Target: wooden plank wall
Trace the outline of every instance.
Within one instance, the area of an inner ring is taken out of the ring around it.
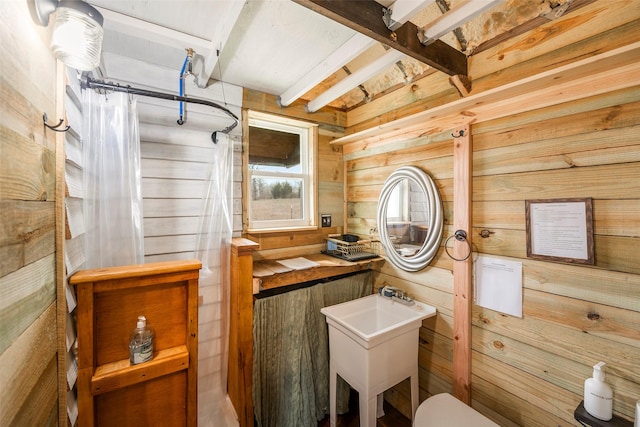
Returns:
[[[316,253],[325,247],[327,234],[342,233],[345,228],[345,209],[344,200],[345,186],[344,165],[342,157],[342,147],[330,145],[330,141],[343,135],[346,115],[338,110],[324,109],[317,113],[310,114],[305,111],[303,101],[298,101],[286,108],[279,107],[275,97],[246,89],[243,96],[243,108],[255,111],[287,116],[319,124],[317,151],[318,183],[318,222],[321,214],[330,214],[332,218],[332,226],[315,230],[278,233],[243,234],[242,236],[260,244],[260,250],[254,253],[254,259],[278,259]],[[245,137],[244,144],[249,144]]]
[[[57,123],[56,82],[56,63],[49,49],[49,31],[33,23],[26,2],[0,2],[0,90],[2,101],[0,107],[0,210],[1,221],[0,232],[0,425],[58,425],[58,389],[56,299],[56,220],[56,158],[57,150],[55,133],[46,129],[42,121],[43,112],[47,113],[50,121]]]
[[[472,406],[504,426],[578,425],[572,413],[582,399],[584,379],[591,376],[592,365],[601,360],[607,362],[607,378],[614,391],[614,414],[633,420],[634,404],[640,394],[640,269],[637,255],[640,249],[640,95],[640,86],[473,125],[473,164],[472,225],[476,253],[523,262],[524,314],[522,320],[474,305],[472,311]],[[525,73],[536,73],[557,62],[561,63],[638,39],[639,9],[633,2],[619,2],[620,9],[605,11],[602,2],[597,2],[560,21],[563,36],[561,45],[552,46],[553,41],[542,40],[534,46],[525,45],[543,32],[544,28],[488,50],[472,67],[474,78],[515,79]],[[423,136],[409,141],[394,141],[345,151],[347,178],[348,231],[376,236],[375,210],[382,183],[392,170],[403,165],[417,165],[430,173],[438,186],[445,208],[445,238],[453,233],[453,141],[450,130]],[[420,332],[420,378],[421,400],[433,394],[452,391],[453,263],[442,249],[430,266],[417,273],[403,272],[386,263],[376,276],[376,287],[385,283],[402,288],[419,300],[437,306],[438,316],[424,322]],[[531,260],[526,257],[524,200],[531,198],[592,197],[594,205],[596,266],[582,266]],[[402,384],[384,395],[397,407],[409,415],[408,384]],[[575,31],[566,21],[594,22]],[[505,68],[489,69],[502,53]],[[480,238],[481,230],[490,230],[490,238]]]
[[[473,312],[472,394],[474,406],[505,425],[571,425],[573,410],[582,398],[583,380],[591,374],[591,366],[601,359],[608,363],[608,378],[615,391],[615,411],[628,418],[633,415],[633,404],[640,393],[640,371],[637,363],[640,344],[640,269],[637,264],[637,254],[640,248],[640,142],[637,138],[640,127],[640,88],[617,93],[481,124],[474,127],[473,234],[478,253],[524,262],[524,319],[518,319],[475,306]],[[376,278],[376,287],[386,283],[403,288],[418,299],[438,307],[438,318],[426,321],[421,333],[420,367],[423,396],[451,390],[453,280],[451,260],[441,251],[430,267],[417,273],[399,272],[387,262]],[[564,197],[594,197],[596,267],[590,267],[535,261],[526,258],[524,199]],[[365,234],[375,220],[374,214],[382,178],[374,164],[387,164],[391,170],[401,164],[418,165],[434,177],[445,205],[445,236],[452,235],[452,139],[446,132],[413,142],[422,149],[406,149],[347,161],[348,177],[349,230]],[[480,230],[492,232],[489,238],[480,238]],[[402,396],[395,403],[407,406]]]

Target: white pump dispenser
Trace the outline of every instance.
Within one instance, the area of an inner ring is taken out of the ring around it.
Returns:
[[[146,316],[139,316],[137,320],[136,327],[131,333],[130,338],[130,363],[133,365],[145,362],[151,360],[153,357],[153,339],[154,337],[153,330],[146,325]]]
[[[611,387],[604,382],[605,376],[602,368],[606,363],[600,362],[593,367],[593,378],[589,378],[585,381],[584,390],[584,407],[587,412],[594,417],[608,422],[612,417],[612,409],[613,395]]]

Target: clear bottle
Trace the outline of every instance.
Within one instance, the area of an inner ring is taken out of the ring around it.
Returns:
[[[130,336],[130,341],[129,345],[130,351],[130,363],[133,365],[149,361],[153,358],[153,341],[154,335],[152,329],[146,325],[146,316],[139,316],[137,322],[136,329],[133,330]]]
[[[612,410],[613,394],[610,386],[604,382],[605,376],[602,368],[606,363],[600,362],[593,367],[593,377],[586,380],[584,387],[584,407],[587,412],[594,417],[608,422],[612,417]]]

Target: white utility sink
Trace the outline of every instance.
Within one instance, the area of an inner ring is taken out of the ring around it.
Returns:
[[[340,376],[359,392],[360,427],[375,426],[376,414],[381,415],[381,408],[376,412],[377,396],[406,378],[411,378],[412,413],[415,414],[418,404],[418,358],[419,330],[422,320],[436,315],[435,307],[416,302],[408,306],[394,299],[376,294],[321,309],[329,326],[330,368],[330,424],[335,427],[335,399],[336,373]]]
[[[326,316],[328,324],[340,330],[364,348],[369,349],[413,329],[419,328],[423,319],[434,316],[437,312],[434,307],[414,301],[412,305],[406,305],[394,299],[388,298],[375,294],[372,295],[321,309],[321,313]]]

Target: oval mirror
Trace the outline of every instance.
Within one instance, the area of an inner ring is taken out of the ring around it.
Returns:
[[[377,214],[377,221],[381,243],[385,250],[388,260],[397,267],[410,271],[416,271],[420,270],[429,264],[437,252],[442,238],[444,218],[442,204],[437,188],[430,176],[418,167],[412,166],[406,166],[397,169],[385,180],[379,199]]]

